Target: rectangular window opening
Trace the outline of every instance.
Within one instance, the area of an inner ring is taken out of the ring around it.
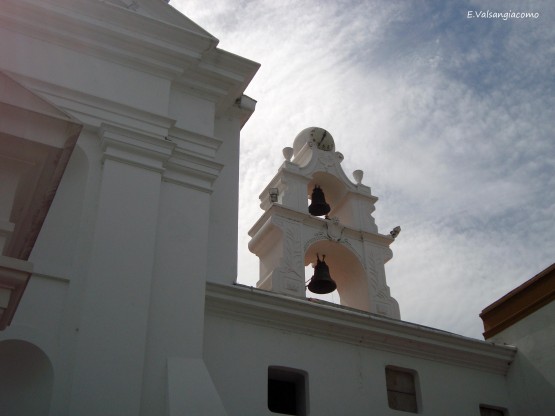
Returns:
[[[308,407],[307,402],[307,373],[303,371],[284,367],[274,366],[268,367],[268,408],[271,412],[276,413],[290,415],[306,416]]]
[[[416,372],[412,370],[395,367],[391,366],[387,366],[385,370],[386,376],[386,382],[388,398],[388,404],[391,409],[414,413],[418,413],[418,403],[416,379]]]

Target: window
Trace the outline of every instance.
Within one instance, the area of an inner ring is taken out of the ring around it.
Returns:
[[[387,366],[385,370],[386,376],[386,382],[389,408],[407,412],[418,413],[418,405],[416,389],[416,383],[415,379],[416,373],[412,370],[397,368],[398,367]]]
[[[480,405],[480,416],[504,416],[506,415],[505,411],[501,408],[482,405]]]
[[[307,412],[307,385],[307,379],[306,372],[284,367],[270,366],[268,369],[268,408],[271,412],[280,414],[306,416]]]

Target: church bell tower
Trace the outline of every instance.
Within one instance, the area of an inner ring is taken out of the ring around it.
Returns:
[[[300,132],[295,139],[292,147],[282,149],[285,160],[274,177],[260,195],[261,206],[264,212],[249,232],[250,238],[249,249],[260,258],[260,276],[256,287],[274,292],[304,298],[310,289],[318,294],[336,288],[342,305],[398,319],[400,315],[398,303],[391,295],[386,282],[384,264],[393,257],[389,247],[397,233],[386,235],[380,234],[371,213],[375,210],[374,204],[379,199],[372,195],[369,187],[362,184],[363,173],[360,169],[353,172],[354,183],[349,180],[341,167],[344,156],[335,150],[334,138],[323,128],[311,127]],[[315,267],[315,274],[307,288],[305,281],[305,266],[312,263]]]

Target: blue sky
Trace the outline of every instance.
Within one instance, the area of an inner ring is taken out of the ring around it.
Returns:
[[[551,1],[294,1],[172,0],[171,4],[220,40],[219,47],[263,64],[246,92],[258,101],[257,110],[242,131],[239,241],[239,282],[253,286],[258,278],[258,259],[247,250],[248,230],[262,213],[257,196],[282,164],[281,148],[291,145],[297,133],[309,126],[325,127],[335,137],[336,149],[345,155],[343,166],[347,174],[358,168],[366,172],[363,181],[379,199],[374,216],[382,234],[401,224],[402,231],[392,247],[394,256],[385,269],[392,295],[399,301],[402,319],[481,339],[482,325],[478,315],[483,308],[555,261],[555,4]],[[469,11],[538,12],[538,19],[467,18]]]

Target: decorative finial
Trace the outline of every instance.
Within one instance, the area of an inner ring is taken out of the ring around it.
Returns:
[[[294,149],[291,147],[284,147],[282,151],[284,158],[289,162],[290,162],[294,152]]]
[[[364,173],[362,170],[355,170],[352,174],[355,180],[357,185],[359,185],[361,184]]]

